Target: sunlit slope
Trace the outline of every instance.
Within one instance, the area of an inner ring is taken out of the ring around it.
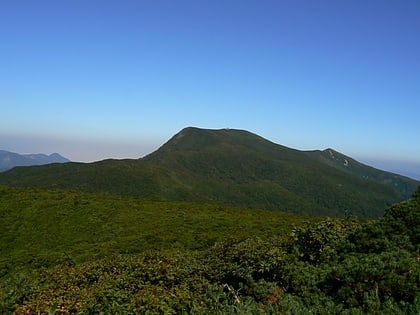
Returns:
[[[0,183],[19,186],[34,186],[108,192],[139,197],[144,199],[207,202],[286,211],[290,212],[317,215],[343,215],[350,213],[361,217],[381,215],[387,206],[407,198],[414,192],[419,182],[404,177],[374,169],[332,150],[318,151],[298,151],[271,142],[247,131],[227,129],[217,130],[186,128],[174,136],[158,150],[142,159],[136,160],[109,160],[88,164],[69,163],[64,165],[51,165],[39,167],[17,168],[0,175]]]
[[[232,237],[239,238],[258,236],[263,238],[273,235],[287,235],[295,224],[300,224],[309,218],[280,212],[248,209],[200,203],[157,201],[146,201],[132,197],[123,197],[110,194],[57,190],[14,188],[0,185],[0,273],[4,274],[17,266],[45,266],[69,259],[77,261],[98,258],[120,253],[137,253],[150,249],[162,249],[177,248],[189,250],[206,248],[215,242],[225,240]]]

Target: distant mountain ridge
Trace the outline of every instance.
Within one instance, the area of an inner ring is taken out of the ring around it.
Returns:
[[[42,154],[20,154],[3,150],[0,150],[0,171],[4,171],[12,168],[18,166],[24,166],[43,165],[53,163],[63,163],[70,162],[70,160],[64,157],[57,153],[54,153],[50,155]]]
[[[277,144],[245,130],[227,129],[216,130],[188,127],[179,132],[157,150],[141,159],[135,160],[106,160],[88,164],[78,163],[55,164],[32,168],[17,168],[0,174],[0,184],[71,189],[129,195],[151,200],[165,200],[206,202],[285,211],[301,214],[343,216],[348,213],[363,217],[382,215],[385,208],[392,204],[408,198],[413,194],[420,182],[405,177],[375,169],[331,149],[310,151],[300,151]]]

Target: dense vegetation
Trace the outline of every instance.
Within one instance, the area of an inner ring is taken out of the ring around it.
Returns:
[[[48,229],[60,216],[72,216],[70,208],[76,213],[75,218],[92,209],[83,219],[96,218],[87,231],[86,227],[73,231],[74,243],[66,243],[77,248],[81,232],[93,238],[97,229],[102,236],[107,224],[115,224],[110,230],[118,228],[118,216],[100,217],[118,211],[118,206],[135,208],[135,213],[155,209],[159,220],[173,221],[172,228],[180,231],[174,239],[161,240],[152,238],[148,240],[145,248],[135,234],[152,224],[160,224],[153,220],[143,224],[133,213],[129,217],[133,224],[142,226],[126,235],[134,237],[129,253],[116,250],[118,246],[106,245],[110,240],[96,240],[102,249],[107,248],[102,254],[114,252],[114,255],[96,259],[74,259],[71,254],[48,267],[28,264],[6,271],[0,280],[0,313],[33,314],[45,313],[58,314],[315,314],[417,314],[420,307],[420,242],[420,189],[411,199],[388,208],[382,218],[362,222],[351,218],[303,222],[289,218],[288,224],[298,223],[285,237],[285,226],[275,222],[275,212],[246,212],[234,222],[223,224],[229,217],[229,211],[233,211],[236,218],[238,209],[223,210],[211,205],[195,206],[188,204],[154,203],[147,206],[137,199],[75,192],[28,190],[19,190],[1,187],[2,222],[8,218],[1,228],[13,225],[13,219],[21,216],[20,225],[41,215],[41,220],[32,222],[35,230],[18,230],[13,226],[6,234],[2,232],[2,244],[25,242],[30,239],[18,240],[18,234],[36,232],[36,225],[41,224],[39,230],[46,228],[45,238],[52,234],[49,241],[54,247],[54,237],[67,239],[60,230],[69,226]],[[205,241],[195,234],[191,237],[201,245],[197,249],[192,241],[181,239],[199,227],[204,235],[215,235]],[[128,243],[124,241],[124,228],[114,232],[123,249]],[[198,208],[197,212],[185,212],[178,221],[176,213],[187,207]],[[182,222],[192,220],[193,228],[188,232]],[[168,245],[179,238],[181,243],[170,249]],[[215,226],[210,223],[223,214],[222,218]],[[9,248],[6,255],[20,256]],[[165,213],[168,207],[175,207],[176,211]],[[242,225],[242,229],[233,229],[228,238],[229,229]],[[131,252],[135,246],[140,246],[141,250]],[[223,226],[219,231],[213,231],[217,226]],[[60,206],[67,210],[60,213]],[[267,226],[270,233],[264,233]],[[164,224],[155,228],[163,229]],[[15,217],[9,212],[17,212]],[[42,209],[47,209],[43,216]]]
[[[43,187],[82,190],[93,192],[105,192],[153,200],[205,202],[259,209],[279,210],[308,215],[327,215],[344,217],[347,212],[360,217],[373,217],[382,215],[385,208],[410,197],[420,183],[414,180],[374,169],[330,149],[323,151],[298,151],[271,142],[249,132],[238,130],[206,130],[195,128],[186,128],[172,138],[158,150],[143,159],[135,160],[109,160],[87,164],[75,163],[57,164],[38,167],[20,167],[0,174],[0,183],[22,187]]]
[[[308,218],[280,212],[251,210],[212,204],[202,204],[182,202],[147,201],[131,197],[75,191],[12,188],[0,185],[0,276],[19,265],[45,266],[70,257],[77,262],[94,258],[99,258],[118,253],[138,253],[148,249],[163,249],[176,248],[193,250],[206,248],[215,242],[231,237],[243,238],[252,235],[264,238],[274,234],[286,234],[291,231],[294,224],[299,224]]]

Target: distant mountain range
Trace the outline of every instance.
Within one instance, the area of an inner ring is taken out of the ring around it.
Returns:
[[[300,151],[276,144],[247,131],[230,129],[214,130],[188,127],[182,130],[156,151],[141,159],[135,160],[108,160],[92,163],[76,163],[54,164],[37,167],[16,168],[0,174],[0,184],[84,190],[134,196],[151,200],[178,200],[225,204],[285,211],[302,214],[342,216],[349,214],[365,217],[377,216],[383,214],[384,209],[390,205],[410,197],[420,183],[410,178],[379,170],[365,165],[332,149],[309,151]]]
[[[18,166],[24,166],[41,165],[53,163],[62,163],[69,162],[71,161],[57,153],[54,153],[50,155],[42,154],[20,154],[3,150],[0,150],[0,171],[4,171],[12,168]]]

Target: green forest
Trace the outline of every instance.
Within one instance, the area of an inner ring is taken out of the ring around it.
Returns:
[[[160,201],[149,201],[109,194],[47,189],[0,187],[0,313],[5,314],[394,314],[417,314],[420,307],[419,293],[420,273],[420,188],[410,199],[386,208],[384,216],[374,219],[305,217],[274,211],[246,209],[213,204]]]

